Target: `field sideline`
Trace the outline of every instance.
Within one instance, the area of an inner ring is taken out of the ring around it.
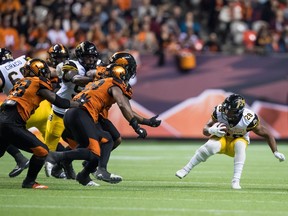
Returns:
[[[15,165],[14,160],[7,154],[1,159],[0,182],[0,216],[48,216],[53,215],[66,216],[88,216],[92,215],[119,216],[189,216],[216,216],[220,215],[229,216],[283,216],[288,215],[288,143],[280,143],[278,147],[280,152],[285,154],[287,160],[281,163],[275,158],[267,144],[252,144],[248,147],[246,163],[244,169],[241,182],[242,190],[236,191],[229,189],[233,171],[233,158],[222,155],[216,155],[194,169],[183,181],[175,177],[175,172],[186,164],[196,149],[200,146],[203,142],[179,142],[151,141],[145,140],[143,141],[125,141],[117,150],[112,153],[109,165],[109,171],[120,175],[125,179],[121,183],[114,185],[98,181],[102,186],[90,188],[79,185],[76,181],[68,180],[59,180],[52,178],[47,178],[42,170],[38,177],[38,182],[49,186],[48,190],[38,190],[22,189],[21,184],[26,173],[26,169],[19,177],[9,178],[8,173]],[[81,161],[74,161],[75,171],[80,171]]]

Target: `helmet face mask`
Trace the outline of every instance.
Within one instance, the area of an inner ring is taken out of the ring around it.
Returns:
[[[5,48],[0,48],[0,65],[1,65],[7,62],[15,60],[14,59],[12,55],[12,52],[9,50]]]
[[[88,41],[83,41],[85,42],[81,42],[75,49],[75,54],[77,58],[80,63],[86,70],[95,69],[97,64],[99,54],[95,45],[92,43]]]
[[[116,52],[110,57],[109,62],[111,64],[113,63],[121,66],[125,68],[127,75],[126,73],[126,78],[125,82],[128,82],[130,79],[135,77],[136,76],[136,72],[137,66],[136,62],[134,58],[130,53],[126,52]]]
[[[49,58],[48,59],[48,60],[55,69],[56,67],[59,63],[64,62],[69,59],[69,52],[67,48],[63,45],[61,44],[57,44],[55,45],[50,47],[48,51]]]
[[[51,75],[51,72],[46,62],[41,59],[40,59],[34,58],[36,59],[31,59],[26,62],[24,66],[20,69],[24,77],[28,77],[39,76],[37,77],[41,76],[49,79]]]
[[[239,120],[242,116],[244,110],[245,104],[245,99],[240,95],[236,94],[232,94],[224,100],[223,105],[222,103],[223,113],[224,115],[228,121],[235,121]]]
[[[85,68],[85,69],[89,70],[90,69],[95,69],[97,64],[97,60],[98,60],[97,56],[93,55],[86,54],[88,55],[82,55],[81,60],[79,61]]]

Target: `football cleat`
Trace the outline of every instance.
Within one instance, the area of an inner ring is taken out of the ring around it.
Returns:
[[[67,179],[66,175],[62,168],[62,167],[57,164],[53,167],[53,168],[51,172],[51,175],[56,178],[61,179]]]
[[[91,181],[86,184],[85,186],[90,186],[95,187],[96,186],[97,187],[101,185],[97,183],[91,180]]]
[[[48,186],[39,184],[40,183],[35,182],[25,183],[23,181],[22,188],[38,189],[48,189]]]
[[[77,181],[84,186],[91,186],[95,187],[96,186],[100,186],[100,185],[93,181],[92,180],[89,176],[85,177],[81,172],[79,173],[78,173],[76,177],[76,181]]]
[[[16,167],[9,173],[9,177],[15,177],[21,174],[23,170],[29,167],[29,161],[28,159],[22,163],[17,163]]]
[[[98,168],[96,172],[92,173],[92,174],[96,179],[104,181],[112,184],[116,184],[122,181],[124,179],[121,176],[114,174],[109,173],[106,169],[102,168]]]
[[[57,164],[60,160],[60,156],[61,152],[49,152],[48,157],[47,155],[46,161],[44,166],[46,175],[47,177],[51,177],[52,175],[52,170]]]
[[[52,171],[55,165],[56,164],[53,164],[49,162],[45,162],[44,169],[45,169],[45,173],[47,177],[51,177],[52,175]]]
[[[240,182],[238,179],[233,179],[231,184],[231,188],[236,190],[240,190],[241,189]]]
[[[182,179],[187,175],[189,175],[187,174],[191,171],[187,171],[185,168],[181,168],[183,169],[178,170],[175,175],[176,176],[181,179]]]
[[[63,167],[65,174],[68,180],[69,179],[76,179],[76,174],[71,162],[62,161],[61,164],[62,168]]]

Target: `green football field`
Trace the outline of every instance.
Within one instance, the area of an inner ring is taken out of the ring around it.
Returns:
[[[61,216],[103,216],[168,216],[183,215],[208,216],[212,215],[239,216],[283,216],[288,215],[288,170],[287,161],[280,163],[271,152],[268,145],[254,142],[248,147],[246,163],[244,169],[241,182],[242,190],[235,191],[230,188],[230,184],[233,172],[233,158],[223,155],[215,155],[191,171],[189,175],[181,180],[175,177],[175,172],[186,164],[194,152],[202,143],[198,141],[184,142],[144,141],[126,141],[116,150],[112,153],[109,165],[109,171],[122,176],[124,181],[114,185],[99,181],[101,187],[85,187],[72,180],[59,180],[52,178],[47,178],[42,170],[38,177],[38,182],[49,186],[48,190],[21,189],[21,183],[26,174],[26,170],[19,176],[15,178],[9,178],[8,173],[15,165],[14,160],[7,154],[1,159],[0,180],[0,216],[46,216],[50,215]],[[278,144],[279,151],[283,153],[288,157],[288,142]],[[73,164],[76,171],[81,170],[81,162],[76,160]]]

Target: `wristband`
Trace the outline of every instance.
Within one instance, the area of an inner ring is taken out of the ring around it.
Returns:
[[[136,118],[134,116],[130,121],[129,123],[132,128],[136,131],[141,127],[139,126]]]
[[[150,125],[150,120],[145,118],[143,118],[142,123],[142,124],[146,125]]]

